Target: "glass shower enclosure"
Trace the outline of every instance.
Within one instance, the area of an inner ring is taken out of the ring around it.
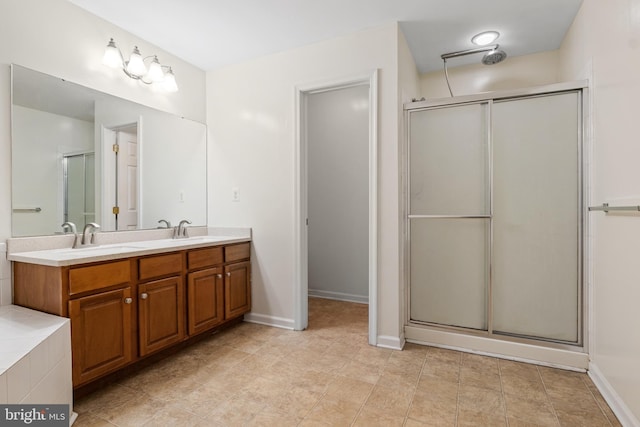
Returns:
[[[582,235],[583,231],[582,128],[582,89],[573,90],[494,98],[478,96],[459,100],[413,103],[407,108],[408,140],[407,176],[407,237],[409,296],[408,300],[409,324],[460,331],[502,339],[516,338],[582,346]]]

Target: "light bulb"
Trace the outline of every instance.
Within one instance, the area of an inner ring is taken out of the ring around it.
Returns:
[[[161,65],[158,60],[157,56],[155,56],[151,63],[147,75],[147,79],[153,82],[160,82],[164,80],[165,76]]]
[[[103,64],[112,68],[122,68],[122,57],[119,51],[114,42],[113,38],[111,38],[105,50],[103,58]]]
[[[175,77],[171,68],[170,66],[164,77],[163,85],[164,89],[168,92],[177,92],[178,88]]]
[[[137,46],[135,46],[133,51],[131,55],[126,69],[131,74],[139,77],[145,75],[147,70]]]

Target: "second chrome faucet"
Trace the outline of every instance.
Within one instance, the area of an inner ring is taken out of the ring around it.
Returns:
[[[188,238],[188,236],[186,224],[190,224],[192,223],[188,220],[181,220],[179,224],[179,225],[174,228],[174,234],[173,238],[175,239],[184,238]]]

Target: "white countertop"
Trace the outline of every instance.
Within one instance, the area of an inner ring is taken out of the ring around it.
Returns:
[[[72,248],[68,247],[51,249],[8,253],[7,259],[13,261],[58,267],[79,264],[120,259],[124,258],[169,252],[179,250],[246,242],[251,241],[250,229],[248,233],[233,233],[239,235],[201,235],[188,238],[174,239],[161,239],[137,241],[130,241],[110,244]]]

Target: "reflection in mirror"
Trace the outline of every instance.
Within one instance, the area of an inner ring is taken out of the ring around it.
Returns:
[[[16,237],[62,233],[62,222],[71,221],[81,230],[88,222],[98,222],[104,231],[158,228],[158,220],[165,219],[175,224],[187,218],[195,225],[206,225],[206,125],[131,102],[16,65],[12,66],[12,234]]]

